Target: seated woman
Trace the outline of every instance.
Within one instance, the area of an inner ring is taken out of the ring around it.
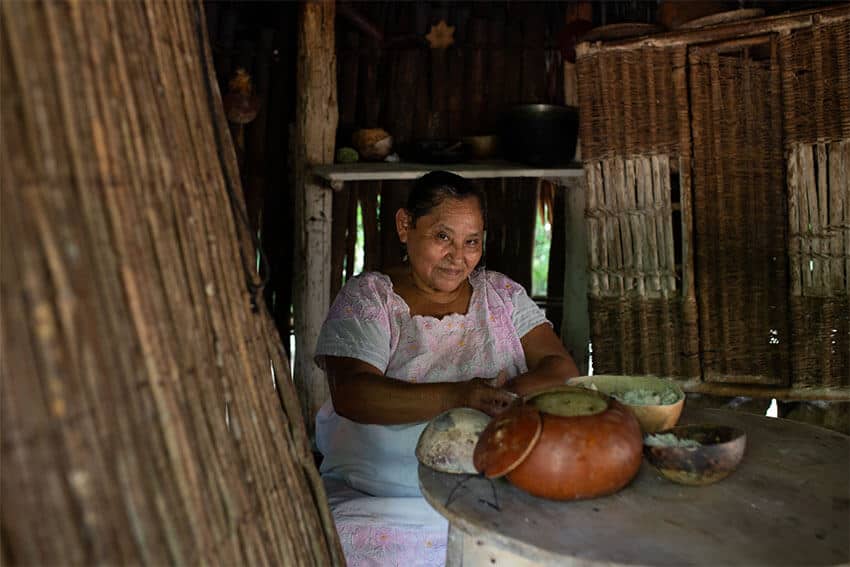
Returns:
[[[447,409],[468,406],[494,415],[509,405],[517,394],[523,395],[578,375],[578,369],[540,309],[533,303],[522,286],[502,274],[477,267],[482,257],[486,214],[485,195],[465,178],[436,170],[415,181],[406,207],[396,212],[396,229],[408,255],[404,266],[386,273],[366,272],[348,281],[333,303],[319,336],[315,361],[326,370],[331,396],[316,418],[317,446],[324,456],[321,471],[329,488],[329,498],[349,561],[358,552],[354,536],[340,527],[341,517],[354,510],[343,507],[343,501],[366,495],[391,498],[394,506],[404,501],[413,515],[423,515],[441,534],[444,547],[446,524],[423,503],[418,486],[415,445],[428,420]]]

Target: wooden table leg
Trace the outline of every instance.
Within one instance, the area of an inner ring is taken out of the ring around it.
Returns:
[[[452,524],[450,524],[448,534],[446,558],[446,567],[462,567],[463,563],[463,552],[464,534]]]
[[[484,534],[474,536],[467,533],[450,523],[448,535],[446,567],[487,567],[498,566],[523,567],[538,567],[542,564],[537,561],[532,561],[509,549],[503,547],[490,539]],[[566,563],[559,561],[559,565],[567,566],[572,563],[568,559]]]

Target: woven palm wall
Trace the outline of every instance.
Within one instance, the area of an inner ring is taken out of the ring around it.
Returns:
[[[674,376],[695,376],[699,375],[696,305],[681,261],[680,223],[673,222],[681,216],[682,184],[678,174],[690,143],[681,133],[682,113],[687,117],[687,99],[684,80],[686,49],[680,46],[661,48],[642,46],[635,49],[598,50],[578,58],[582,150],[588,188],[586,209],[589,252],[589,297],[594,363],[597,372],[641,373]]]
[[[789,332],[785,187],[782,149],[780,72],[775,33],[690,47],[689,70],[693,162],[695,266],[700,326],[701,359],[704,380],[718,382],[745,382],[787,386],[789,382]]]
[[[793,350],[792,369],[794,380],[804,385],[850,386],[850,225],[850,17],[825,20],[814,26],[781,37],[784,146],[787,162],[790,299]]]
[[[588,185],[587,218],[592,342],[596,372],[647,373],[720,382],[791,387],[846,387],[850,382],[850,153],[849,8],[842,7],[611,44],[583,44],[578,51],[582,148]]]

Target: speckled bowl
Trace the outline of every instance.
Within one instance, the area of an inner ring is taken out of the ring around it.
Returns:
[[[676,483],[691,486],[701,486],[715,483],[729,476],[739,465],[743,457],[746,445],[746,433],[742,430],[728,426],[703,424],[681,426],[658,432],[656,435],[672,434],[676,439],[693,440],[699,443],[699,447],[659,446],[649,446],[644,438],[643,454],[662,476]]]
[[[476,474],[476,469],[473,463],[473,454],[478,438],[490,421],[490,417],[483,412],[470,408],[461,407],[448,410],[433,418],[420,435],[415,452],[417,459],[423,464],[437,471],[455,474]]]

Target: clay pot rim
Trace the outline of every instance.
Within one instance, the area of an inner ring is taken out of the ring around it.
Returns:
[[[566,420],[582,420],[594,418],[618,406],[628,409],[628,406],[618,401],[613,397],[601,391],[568,384],[551,386],[527,395],[522,400],[523,405],[532,406],[542,416],[550,416],[554,418]],[[535,406],[533,400],[540,396],[557,392],[578,393],[584,395],[590,394],[606,403],[606,407],[597,413],[580,415],[566,416],[543,411]]]

